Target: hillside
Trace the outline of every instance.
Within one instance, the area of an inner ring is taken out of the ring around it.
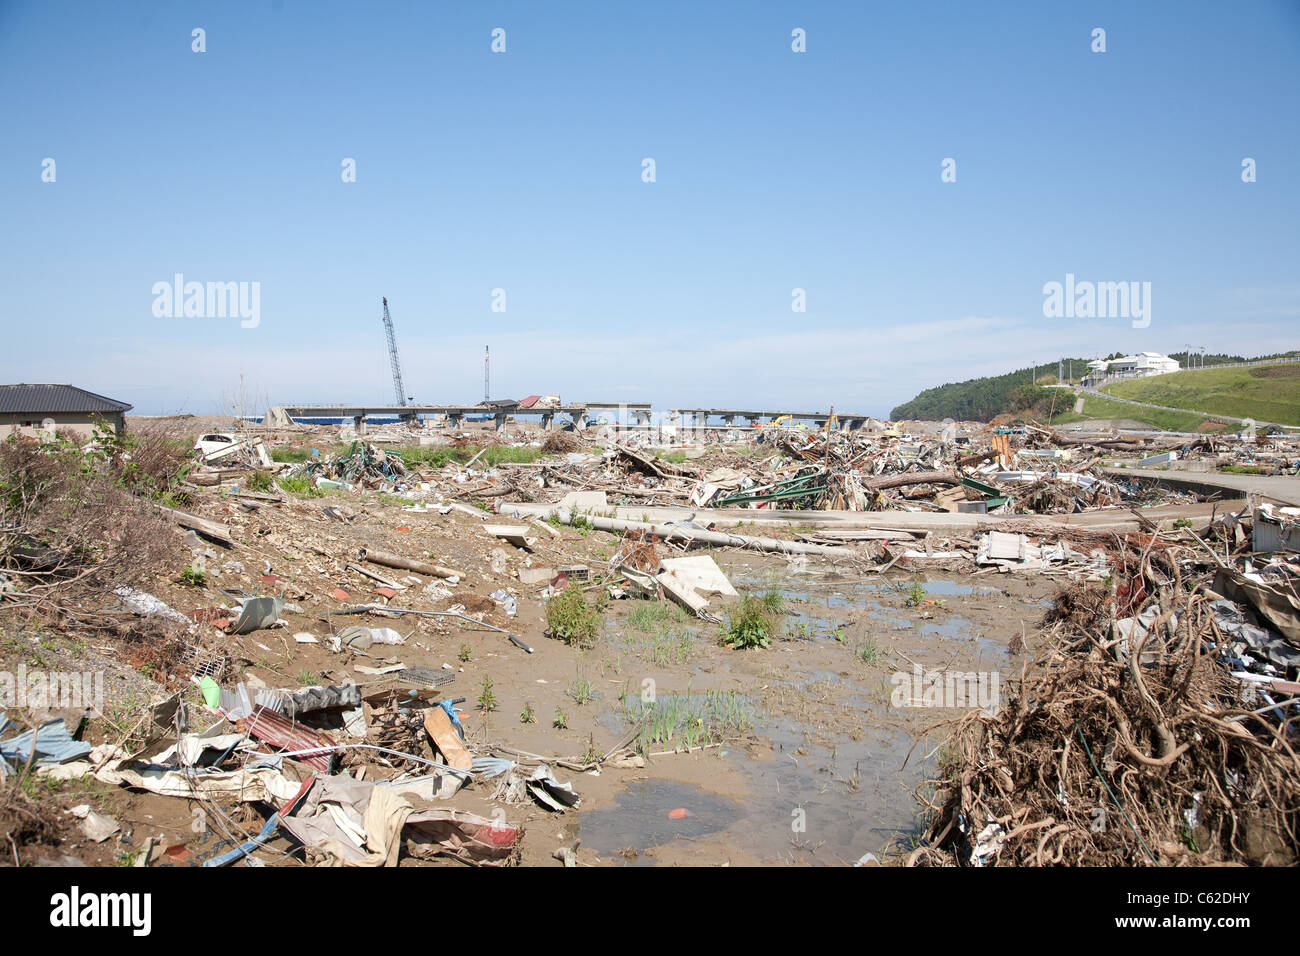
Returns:
[[[1118,398],[1260,421],[1300,425],[1300,363],[1184,371],[1109,385],[1103,391]]]
[[[1024,368],[998,376],[976,378],[956,383],[949,383],[922,391],[915,398],[896,407],[890,413],[892,419],[914,419],[939,421],[945,418],[970,421],[987,421],[1004,412],[1021,410],[1037,396],[1025,396],[1026,387],[1046,376],[1054,382],[1058,367],[1056,361],[1031,368]],[[1064,360],[1073,364],[1075,375],[1083,375],[1088,359],[1074,358]]]
[[[1190,433],[1195,432],[1212,433],[1238,430],[1239,423],[1207,419],[1199,414],[1146,407],[1088,393],[1084,397],[1083,415],[1056,416],[1051,424],[1061,424],[1088,420],[1129,421],[1147,425],[1154,429],[1175,432]]]

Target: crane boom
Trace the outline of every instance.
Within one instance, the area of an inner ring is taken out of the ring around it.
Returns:
[[[383,322],[386,334],[395,393],[398,406],[407,406],[407,398],[403,384],[398,352],[395,340],[394,327],[391,318],[386,297],[383,297]]]

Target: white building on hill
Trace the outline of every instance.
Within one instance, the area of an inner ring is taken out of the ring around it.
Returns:
[[[1086,386],[1096,386],[1130,378],[1145,377],[1179,371],[1181,367],[1177,361],[1159,353],[1149,352],[1142,352],[1110,360],[1097,360],[1088,364],[1089,372],[1082,382]]]

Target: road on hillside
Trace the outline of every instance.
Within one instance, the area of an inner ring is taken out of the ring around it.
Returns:
[[[1206,418],[1235,424],[1244,420],[1244,418],[1205,412],[1196,409],[1180,408],[1137,401],[1104,392],[1097,388],[1080,386],[1081,391],[1099,398],[1148,408],[1193,414]],[[1255,423],[1260,426],[1294,427],[1278,423],[1255,419]]]

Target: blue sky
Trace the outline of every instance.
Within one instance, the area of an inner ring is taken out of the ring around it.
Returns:
[[[1114,3],[597,3],[23,2],[0,0],[0,273],[5,285],[0,381],[69,381],[134,403],[140,414],[219,411],[242,390],[249,402],[382,401],[392,396],[379,299],[389,297],[409,392],[423,402],[474,402],[482,396],[483,345],[492,346],[494,398],[556,392],[567,399],[839,409],[881,414],[928,386],[1076,355],[1196,346],[1252,354],[1300,346],[1300,2]],[[1044,283],[1078,279],[1152,283],[1151,323],[1043,317]],[[178,273],[193,282],[260,282],[260,324],[244,329],[237,318],[154,316],[152,287]],[[1241,182],[1243,157],[1257,161],[1257,182]],[[806,30],[807,53],[791,52],[792,29]],[[940,182],[942,160],[956,160],[957,182]],[[806,289],[807,312],[791,311],[792,289]],[[192,29],[206,30],[206,53],[192,52]],[[340,180],[343,159],[356,160],[356,183]],[[1095,27],[1106,30],[1106,53],[1091,52]],[[506,30],[506,53],[489,48],[496,27]],[[643,158],[655,160],[656,182],[642,182]],[[55,159],[56,181],[42,182],[43,159]],[[490,310],[496,288],[506,290],[506,312]]]

